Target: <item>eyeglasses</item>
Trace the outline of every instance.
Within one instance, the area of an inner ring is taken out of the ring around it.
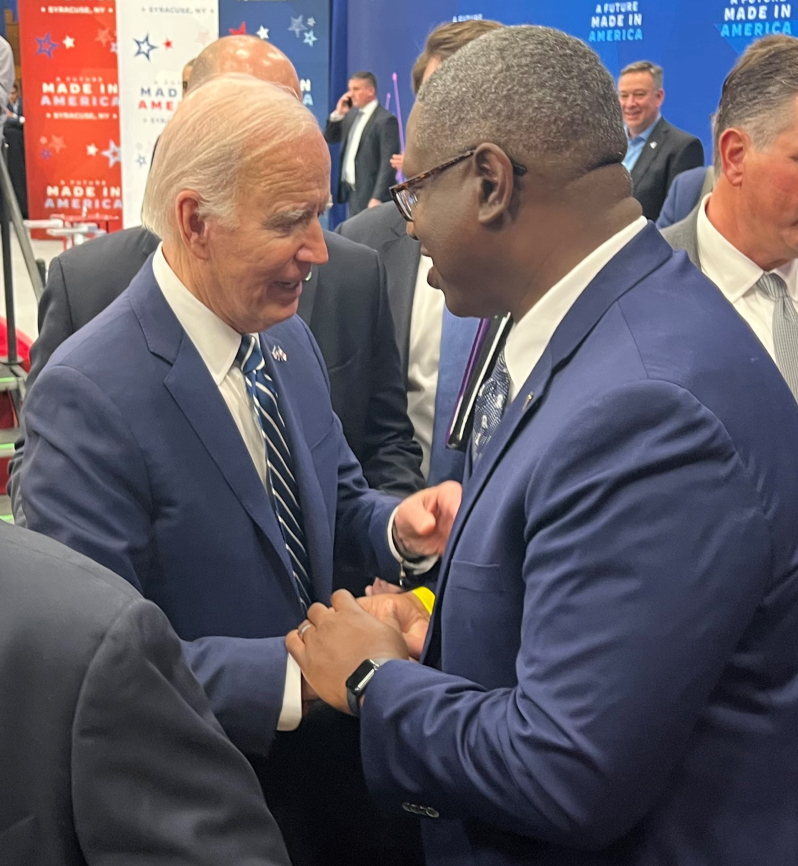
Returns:
[[[422,183],[469,158],[477,151],[478,147],[473,147],[466,151],[425,172],[419,174],[391,187],[389,191],[402,216],[409,222],[413,221],[413,209],[418,202],[417,191]],[[511,160],[513,171],[517,176],[522,176],[527,173],[527,168]]]

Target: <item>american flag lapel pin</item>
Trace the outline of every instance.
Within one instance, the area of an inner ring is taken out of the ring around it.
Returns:
[[[654,149],[657,147],[657,143],[656,141],[652,141],[651,143],[650,141],[650,146],[653,150]]]
[[[279,362],[283,362],[287,361],[287,356],[283,349],[279,346],[275,345],[272,350],[272,356],[275,361]]]

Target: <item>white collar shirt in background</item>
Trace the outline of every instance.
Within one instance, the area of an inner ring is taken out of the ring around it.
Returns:
[[[378,105],[378,101],[376,98],[360,110],[351,129],[347,140],[343,166],[343,180],[352,187],[356,187],[355,160],[365,126],[374,113]]]
[[[756,283],[765,272],[729,242],[711,223],[706,213],[707,202],[710,196],[706,196],[702,202],[697,221],[697,241],[699,258],[702,271],[720,290],[752,329],[775,362],[775,347],[773,335],[773,318],[775,302],[757,289]],[[794,305],[798,299],[798,263],[794,260],[772,272],[783,278]]]
[[[427,277],[433,261],[428,256],[421,256],[418,268],[412,307],[408,352],[407,386],[408,414],[413,425],[416,441],[421,445],[423,456],[421,469],[425,479],[429,472],[434,425],[435,405],[440,357],[443,315],[445,302],[443,293],[428,284]]]
[[[644,217],[640,217],[596,249],[546,293],[512,328],[508,336],[505,347],[505,359],[511,382],[509,396],[509,402],[514,399],[542,356],[557,328],[580,295],[611,259],[648,225]]]

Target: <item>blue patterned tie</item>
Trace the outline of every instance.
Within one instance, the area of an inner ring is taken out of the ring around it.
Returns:
[[[298,594],[305,610],[313,602],[313,589],[307,552],[297,483],[294,476],[291,455],[287,444],[285,423],[278,408],[278,397],[273,381],[266,371],[264,360],[258,338],[244,334],[236,358],[236,363],[242,370],[250,396],[254,403],[255,413],[265,445],[270,492],[291,563]]]
[[[510,379],[505,360],[504,348],[502,349],[491,374],[485,381],[479,390],[475,404],[473,428],[471,445],[472,449],[472,461],[475,465],[499,425],[506,407],[510,390]]]

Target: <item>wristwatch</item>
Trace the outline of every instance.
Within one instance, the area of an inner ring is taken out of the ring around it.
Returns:
[[[389,659],[380,659],[376,660],[365,659],[345,682],[348,706],[351,714],[356,717],[360,717],[360,700],[377,670]]]

